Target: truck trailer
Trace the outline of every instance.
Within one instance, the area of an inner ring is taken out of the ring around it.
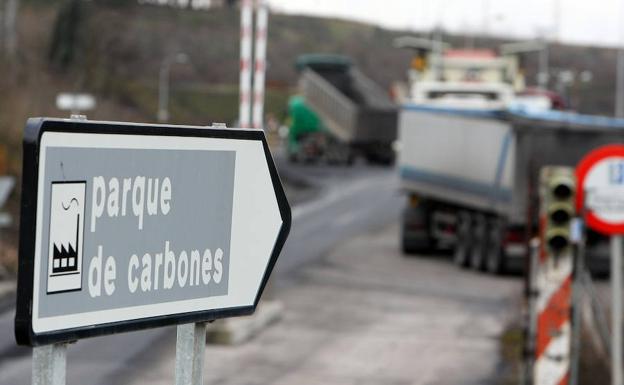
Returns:
[[[453,249],[454,261],[459,265],[496,273],[524,268],[530,238],[537,232],[537,180],[540,168],[547,165],[575,166],[585,153],[603,144],[624,142],[624,120],[604,117],[581,115],[573,112],[556,110],[548,93],[524,93],[524,81],[515,56],[498,56],[492,51],[467,51],[441,50],[439,45],[404,38],[403,42],[416,50],[418,59],[410,71],[409,93],[403,101],[399,115],[399,153],[398,166],[402,190],[407,198],[402,217],[401,246],[406,253],[423,253],[439,247]],[[588,265],[593,272],[607,273],[609,265],[606,239],[593,233],[588,233]]]
[[[624,143],[624,120],[602,118],[563,112],[491,111],[478,114],[472,112],[426,108],[408,105],[403,108],[400,115],[399,131],[400,143],[399,169],[402,189],[408,198],[402,221],[402,247],[405,252],[423,252],[438,247],[450,247],[454,249],[454,259],[457,264],[496,273],[511,269],[516,270],[524,267],[528,241],[537,229],[538,182],[539,168],[548,165],[575,166],[586,153],[602,145],[612,143]],[[588,235],[589,265],[592,271],[603,273],[608,271],[608,250],[603,238],[592,233]]]

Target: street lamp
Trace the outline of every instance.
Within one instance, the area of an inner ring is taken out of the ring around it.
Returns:
[[[183,64],[188,63],[188,55],[184,53],[177,53],[177,54],[166,56],[161,63],[159,75],[159,105],[157,117],[159,122],[164,123],[169,120],[169,113],[168,109],[169,97],[170,69],[172,64]]]

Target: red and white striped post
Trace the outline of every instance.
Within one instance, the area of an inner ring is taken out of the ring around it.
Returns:
[[[571,332],[572,298],[574,259],[570,230],[571,222],[574,216],[574,197],[576,188],[573,169],[565,167],[544,167],[541,172],[540,211],[540,250],[534,277],[537,297],[535,301],[536,319],[536,329],[534,348],[533,385],[568,385],[570,376],[570,360],[572,336]]]
[[[257,129],[263,129],[264,117],[264,102],[266,58],[268,23],[268,7],[265,1],[257,0],[255,38],[254,93],[253,106],[253,127]]]
[[[251,106],[250,99],[251,95],[252,47],[252,27],[253,5],[251,0],[242,0],[240,7],[240,66],[239,95],[240,99],[239,103],[239,126],[242,128],[249,128],[251,125]]]
[[[571,334],[571,304],[573,260],[572,255],[561,258],[556,264],[553,257],[541,254],[537,276],[538,297],[536,302],[537,316],[534,374],[534,385],[568,385],[570,368]]]

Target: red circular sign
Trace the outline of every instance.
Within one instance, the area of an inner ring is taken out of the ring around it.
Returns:
[[[577,212],[581,213],[585,205],[585,220],[588,227],[607,235],[624,234],[624,211],[620,210],[624,189],[624,145],[618,144],[604,146],[592,151],[583,158],[577,166],[576,173],[578,189],[576,199]],[[614,203],[608,198],[615,198],[615,205],[620,198],[619,211],[613,212],[608,205]],[[598,197],[608,204],[600,208],[588,200],[599,201]],[[586,193],[586,190],[592,192],[592,196]]]

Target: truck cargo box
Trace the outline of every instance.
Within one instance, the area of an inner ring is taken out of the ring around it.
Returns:
[[[401,110],[399,120],[399,170],[403,189],[443,202],[506,217],[511,224],[523,224],[527,221],[528,205],[537,195],[535,187],[539,168],[545,165],[562,165],[575,166],[585,153],[603,144],[624,142],[624,120],[595,117],[563,112],[552,112],[533,113],[521,111],[490,110],[464,110],[412,105],[406,105]]]

